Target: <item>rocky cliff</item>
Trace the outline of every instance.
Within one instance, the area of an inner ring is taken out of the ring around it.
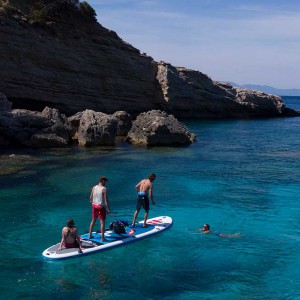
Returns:
[[[137,112],[159,106],[158,84],[156,78],[156,64],[151,58],[141,55],[139,51],[119,38],[115,32],[106,29],[94,20],[83,15],[70,5],[64,8],[63,15],[50,17],[43,22],[32,20],[32,12],[39,9],[27,0],[21,1],[29,3],[27,7],[20,6],[18,1],[9,1],[10,5],[15,8],[16,12],[9,16],[2,11],[0,17],[0,89],[13,104],[13,108],[25,108],[35,110],[42,110],[45,106],[54,107],[69,115],[87,108],[110,113],[117,111],[121,107],[126,108],[131,112]]]
[[[73,0],[0,0],[0,89],[13,104],[13,109],[18,108],[42,111],[45,106],[58,109],[68,116],[87,109],[111,114],[118,110],[126,111],[134,116],[142,112],[154,109],[159,109],[173,114],[177,117],[210,118],[272,116],[280,116],[292,111],[286,109],[281,98],[254,91],[238,89],[228,85],[216,82],[200,72],[176,67],[162,62],[158,63],[118,37],[116,33],[101,26],[79,1]]]
[[[172,66],[172,65],[160,62],[158,68],[157,78],[160,84],[165,101],[168,107],[168,111],[181,116],[197,118],[216,118],[247,117],[275,116],[283,114],[286,108],[280,97],[266,94],[253,90],[236,88],[230,85],[211,80],[208,76],[200,72]]]

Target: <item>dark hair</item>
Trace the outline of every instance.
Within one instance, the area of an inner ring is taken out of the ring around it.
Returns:
[[[207,227],[208,230],[210,230],[210,225],[208,224],[204,224],[203,228],[204,227]]]
[[[152,182],[154,179],[155,181],[156,175],[154,173],[150,173],[148,177],[148,179]]]
[[[99,182],[108,181],[108,178],[104,176],[100,176],[99,181]]]
[[[74,220],[73,219],[69,219],[67,222],[67,227],[72,228],[70,227],[74,227]]]

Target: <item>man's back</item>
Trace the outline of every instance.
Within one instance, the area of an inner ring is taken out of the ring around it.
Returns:
[[[142,192],[149,193],[147,192],[151,189],[152,185],[151,181],[149,179],[145,179],[141,181],[140,184],[140,192]]]

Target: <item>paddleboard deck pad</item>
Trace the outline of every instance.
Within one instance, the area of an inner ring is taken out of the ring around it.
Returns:
[[[52,246],[43,251],[43,256],[48,259],[64,259],[81,256],[98,252],[111,249],[120,246],[135,242],[159,233],[171,227],[172,225],[172,218],[166,216],[162,216],[153,218],[147,220],[147,227],[143,227],[143,221],[136,223],[134,227],[129,226],[125,227],[126,233],[117,234],[112,230],[105,230],[105,239],[109,241],[105,242],[102,242],[100,233],[93,232],[91,237],[89,240],[89,233],[81,235],[81,244],[84,249],[79,253],[78,248],[62,248],[62,250],[58,251],[59,243]]]

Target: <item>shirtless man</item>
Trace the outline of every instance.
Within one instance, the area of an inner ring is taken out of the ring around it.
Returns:
[[[137,194],[137,199],[136,210],[134,214],[132,225],[134,228],[136,220],[136,219],[141,208],[142,207],[143,207],[145,211],[143,227],[147,227],[147,221],[149,210],[150,205],[149,204],[149,198],[148,194],[150,194],[150,197],[153,205],[155,205],[155,203],[153,197],[153,182],[156,178],[155,174],[151,173],[148,177],[148,179],[144,179],[136,185],[135,190],[136,188]]]

